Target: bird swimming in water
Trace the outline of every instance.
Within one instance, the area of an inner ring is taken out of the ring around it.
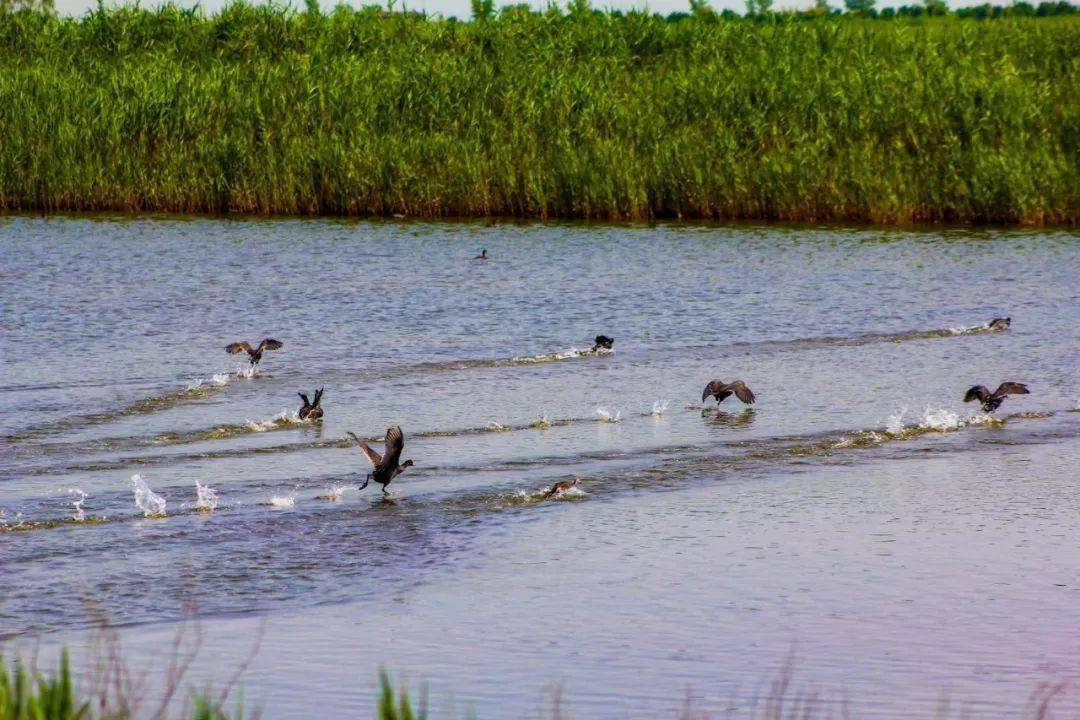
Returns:
[[[488,254],[486,248],[484,248],[479,255],[475,256],[473,260],[485,260],[489,259]]]
[[[265,338],[260,343],[254,350],[248,342],[237,342],[226,345],[225,350],[231,354],[237,354],[241,352],[246,352],[249,356],[250,363],[252,366],[256,365],[261,361],[264,350],[273,350],[280,349],[284,344],[272,338]]]
[[[717,379],[708,383],[703,392],[701,399],[703,403],[709,395],[715,397],[718,405],[734,393],[737,398],[745,404],[753,404],[756,400],[754,393],[740,380],[736,380],[730,383],[725,383],[721,380]]]
[[[1009,328],[1011,324],[1011,318],[1006,317],[1004,318],[994,318],[987,326],[987,330],[995,332],[1003,331]]]
[[[387,487],[393,479],[407,468],[414,465],[413,461],[409,459],[399,463],[404,444],[403,432],[398,425],[386,430],[384,455],[381,456],[368,445],[351,432],[346,433],[360,448],[371,462],[374,468],[367,476],[364,483],[359,489],[363,490],[372,479],[380,483],[384,494],[388,494]]]
[[[310,402],[308,396],[303,393],[298,393],[303,402],[303,405],[298,412],[298,415],[301,420],[308,420],[317,421],[322,419],[323,415],[323,410],[321,407],[321,398],[323,394],[323,387],[315,391],[314,398],[314,402]]]
[[[554,484],[551,489],[544,494],[544,499],[548,499],[560,497],[570,490],[577,487],[580,482],[580,478],[574,478],[573,480],[565,481],[561,481]]]
[[[979,401],[984,412],[993,412],[999,408],[1008,394],[1031,394],[1025,384],[1016,382],[1002,382],[992,394],[985,386],[980,385],[974,386],[967,390],[963,399],[965,403],[975,400]]]
[[[597,335],[594,339],[594,345],[589,352],[598,352],[602,350],[613,350],[614,339],[604,335]]]

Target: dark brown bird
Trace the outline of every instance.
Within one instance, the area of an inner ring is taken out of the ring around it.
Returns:
[[[486,248],[481,251],[480,255],[475,256],[474,260],[485,260],[489,259],[488,254]]]
[[[1011,318],[1007,317],[1005,318],[994,318],[987,326],[988,331],[1003,331],[1009,328],[1011,324]]]
[[[399,464],[399,460],[404,444],[403,432],[398,425],[386,430],[384,455],[381,456],[368,445],[351,432],[346,433],[356,443],[372,463],[374,470],[368,474],[363,485],[358,489],[363,490],[372,479],[382,485],[383,493],[387,494],[387,487],[393,479],[407,468],[414,465],[411,459]]]
[[[310,420],[314,421],[321,420],[323,416],[323,410],[321,407],[321,400],[323,393],[323,388],[319,388],[314,395],[314,402],[310,402],[308,396],[303,393],[298,393],[304,403],[298,412],[298,415],[301,420]]]
[[[964,395],[964,403],[976,400],[980,402],[984,412],[992,412],[999,408],[1008,394],[1031,394],[1025,384],[1016,382],[1003,382],[992,394],[985,386],[979,385],[971,387]]]
[[[597,352],[601,350],[609,350],[613,349],[614,339],[604,335],[597,335],[594,339],[594,345],[591,349],[591,352]]]
[[[736,380],[730,383],[725,383],[721,380],[717,379],[710,382],[705,388],[702,395],[702,403],[710,396],[715,396],[718,405],[734,393],[739,400],[746,404],[753,404],[756,400],[754,393],[740,380]]]
[[[565,481],[561,481],[554,484],[550,490],[545,493],[544,498],[548,499],[560,496],[571,489],[577,487],[580,482],[580,478],[574,478],[573,480]]]
[[[225,350],[231,354],[238,354],[245,351],[249,356],[250,364],[254,366],[261,361],[264,350],[275,350],[282,347],[283,343],[274,339],[266,338],[260,342],[257,348],[253,349],[249,343],[245,342],[237,342],[226,345]]]

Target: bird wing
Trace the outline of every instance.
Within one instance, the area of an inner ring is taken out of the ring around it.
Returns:
[[[384,459],[366,443],[358,438],[356,435],[351,432],[347,432],[347,434],[353,441],[364,453],[368,458],[374,467],[378,467]]]
[[[753,392],[746,386],[744,382],[740,380],[736,380],[728,385],[727,388],[733,391],[740,401],[747,404],[752,404],[755,402],[756,398]]]
[[[703,403],[709,395],[715,395],[720,392],[724,385],[723,381],[717,380],[713,380],[707,384],[703,392],[701,399]]]
[[[283,343],[274,339],[270,338],[265,338],[260,345],[260,347],[265,347],[266,350],[275,350],[280,349],[283,345]]]
[[[298,393],[298,394],[301,398],[305,407],[309,407],[312,405],[311,404],[307,395],[303,393]]]
[[[324,390],[322,387],[315,392],[314,401],[315,407],[320,405]]]
[[[226,346],[225,349],[229,354],[237,354],[243,351],[246,352],[250,355],[254,352],[248,342],[236,342]]]
[[[985,386],[977,385],[968,389],[964,396],[963,402],[970,402],[974,400],[984,403],[989,398],[990,394],[988,390]]]
[[[398,425],[387,430],[385,441],[385,460],[389,463],[393,465],[397,464],[404,446],[404,436],[402,430]]]
[[[995,391],[993,394],[996,397],[1003,397],[1010,394],[1031,394],[1025,384],[1016,382],[1003,382]]]

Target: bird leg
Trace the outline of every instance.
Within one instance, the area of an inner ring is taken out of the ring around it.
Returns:
[[[389,493],[387,489],[387,485],[384,484],[382,487],[382,491],[384,495],[389,495]]]
[[[361,490],[365,489],[369,483],[371,479],[372,475],[369,473],[365,479],[364,483],[358,489],[358,491]]]

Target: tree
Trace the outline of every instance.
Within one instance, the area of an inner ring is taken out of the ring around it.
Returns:
[[[55,11],[55,5],[54,0],[0,0],[0,13],[11,12],[22,10],[37,11],[51,13]]]
[[[845,6],[848,12],[852,14],[865,15],[870,14],[873,10],[877,0],[844,0]]]
[[[946,0],[924,0],[924,3],[927,15],[932,16],[943,16],[948,14],[949,10]]]
[[[760,16],[770,14],[773,3],[773,0],[746,0],[747,16]]]
[[[472,18],[477,21],[486,21],[492,18],[494,14],[494,0],[471,0]]]

